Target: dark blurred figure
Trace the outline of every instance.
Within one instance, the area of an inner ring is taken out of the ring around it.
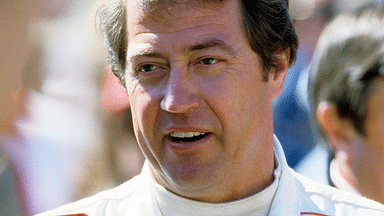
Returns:
[[[384,9],[383,4],[376,4],[370,3],[351,12],[340,15],[326,27],[320,39],[313,58],[311,94],[312,104],[312,113],[324,141],[330,145],[330,152],[331,158],[328,172],[329,184],[340,189],[356,193],[377,201],[384,203],[384,105],[383,101],[384,95]],[[318,166],[316,162],[306,165],[314,167]]]

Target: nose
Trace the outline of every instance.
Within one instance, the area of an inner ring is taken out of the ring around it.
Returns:
[[[198,89],[194,82],[192,77],[184,70],[174,70],[169,72],[169,77],[164,95],[161,102],[161,108],[167,112],[176,113],[184,113],[188,111],[192,110],[196,108],[200,105],[200,99],[198,95]]]

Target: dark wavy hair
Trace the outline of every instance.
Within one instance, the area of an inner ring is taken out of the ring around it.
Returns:
[[[261,56],[264,71],[263,78],[267,82],[269,73],[273,67],[276,67],[279,60],[276,56],[287,49],[290,48],[290,55],[289,64],[292,65],[295,60],[298,46],[298,38],[288,13],[289,0],[240,0],[241,4],[244,21],[244,27],[251,47],[253,51]],[[107,51],[110,65],[112,71],[119,79],[122,85],[125,86],[125,79],[126,57],[128,41],[126,18],[127,17],[126,0],[109,0],[99,8],[98,17],[100,28],[104,38],[104,45]],[[168,3],[184,3],[189,0],[142,0],[143,4],[156,5],[160,5]],[[215,3],[222,3],[227,0],[190,0],[203,5],[207,5]]]

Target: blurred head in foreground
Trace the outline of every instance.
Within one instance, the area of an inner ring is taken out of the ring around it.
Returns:
[[[312,97],[312,111],[321,135],[330,145],[335,157],[331,163],[330,175],[332,183],[338,188],[355,192],[380,202],[384,203],[384,99],[384,51],[384,8],[370,4],[361,7],[354,11],[340,15],[326,27],[320,38],[313,58]]]

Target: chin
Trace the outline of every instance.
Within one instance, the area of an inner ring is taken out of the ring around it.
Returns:
[[[171,186],[176,193],[182,196],[191,198],[200,196],[202,192],[206,193],[210,191],[215,191],[221,178],[224,178],[224,174],[221,170],[217,165],[205,165],[207,164],[199,165],[193,165],[189,164],[189,165],[180,166],[172,168],[167,176],[171,178],[172,186]]]

